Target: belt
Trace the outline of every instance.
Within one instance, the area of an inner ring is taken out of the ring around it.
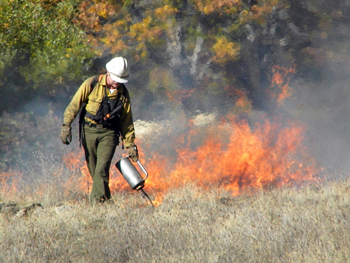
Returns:
[[[84,124],[89,126],[90,127],[94,127],[99,129],[104,128],[103,125],[104,124],[96,124],[89,122],[85,120],[84,123]]]

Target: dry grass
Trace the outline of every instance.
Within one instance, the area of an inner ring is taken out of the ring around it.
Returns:
[[[179,189],[174,189],[165,195],[162,204],[158,207],[153,207],[136,192],[118,193],[114,195],[115,203],[92,207],[83,200],[77,201],[73,199],[59,204],[54,202],[44,203],[42,208],[37,206],[28,208],[26,213],[3,207],[0,216],[0,262],[350,262],[350,181],[345,180],[320,187],[311,186],[300,189],[278,189],[249,196],[232,197],[229,193],[217,190],[205,191],[192,185]]]

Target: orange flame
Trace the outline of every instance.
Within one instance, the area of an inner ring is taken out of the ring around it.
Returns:
[[[194,184],[205,189],[219,188],[228,190],[234,195],[253,192],[258,189],[266,189],[290,184],[297,185],[307,182],[316,182],[315,177],[319,171],[315,162],[312,157],[308,155],[307,150],[303,144],[304,125],[296,122],[283,123],[281,119],[272,120],[266,117],[259,116],[260,122],[253,125],[243,120],[238,119],[239,113],[244,113],[248,116],[253,114],[251,104],[245,93],[228,87],[226,92],[236,92],[237,102],[232,111],[235,115],[229,116],[220,121],[204,126],[196,126],[194,121],[188,119],[186,129],[181,136],[170,137],[170,131],[166,132],[169,138],[166,145],[153,145],[145,140],[145,144],[137,140],[141,160],[149,174],[145,188],[147,192],[151,190],[154,206],[160,205],[166,192],[172,188],[180,188],[189,184]],[[92,181],[84,157],[83,149],[77,149],[62,157],[64,162],[73,175],[66,183],[67,187],[72,184],[76,190],[76,183],[70,183],[78,181],[81,191],[88,193],[92,185]],[[292,94],[289,85],[291,75],[296,72],[295,67],[287,69],[276,65],[272,70],[273,74],[271,87],[277,87],[280,93],[272,97],[276,99],[277,104],[282,104],[283,100]],[[0,173],[0,187],[3,193],[14,196],[19,194],[17,187],[21,179],[21,173],[10,171],[6,173]],[[118,191],[133,191],[114,166],[112,164],[110,172],[110,186],[112,194]],[[178,97],[190,95],[192,91],[187,93],[173,94],[176,101]],[[61,176],[61,171],[56,175]],[[154,147],[162,147],[155,150]]]
[[[222,120],[203,127],[196,126],[194,121],[188,120],[187,129],[181,136],[169,137],[167,145],[161,145],[159,150],[152,149],[158,145],[151,145],[147,143],[137,142],[140,154],[140,158],[149,174],[145,187],[146,191],[150,190],[154,196],[153,201],[155,206],[160,205],[165,194],[169,189],[183,187],[190,183],[206,189],[218,188],[228,190],[234,195],[253,192],[259,189],[267,189],[291,184],[298,185],[307,182],[315,182],[318,171],[317,165],[304,146],[303,141],[304,126],[297,122],[284,122],[280,119],[272,120],[266,117],[260,116],[259,121],[253,125],[244,120],[238,120],[239,113],[253,114],[251,104],[247,97],[244,93],[237,93],[237,102],[232,112],[236,115],[228,116]],[[280,93],[274,97],[278,105],[282,104],[284,99],[292,95],[289,85],[291,74],[295,73],[295,68],[286,69],[275,65],[273,69],[273,74],[271,87],[279,87]],[[111,166],[110,186],[112,193],[119,191],[133,191],[114,166]],[[75,169],[80,166],[81,176],[92,184],[86,166],[81,154],[73,153],[65,158],[66,165]],[[81,159],[80,161],[74,160],[74,156]],[[87,183],[85,179],[80,183]]]
[[[87,190],[91,189],[92,185],[92,179],[89,173],[87,165],[84,158],[84,152],[81,148],[71,152],[64,156],[63,157],[63,161],[68,169],[74,172],[73,173],[73,174],[69,181],[67,182],[67,186],[71,185],[71,181],[73,181],[76,173],[77,173],[81,174],[78,180],[80,184],[79,185],[80,190],[84,192]],[[69,187],[66,188],[69,189]]]
[[[6,192],[6,197],[13,197],[17,195],[19,191],[18,192],[17,186],[22,177],[22,173],[15,171],[10,170],[9,172],[0,172],[0,188],[2,193],[5,194]]]
[[[177,161],[171,165],[165,156],[156,156],[147,162],[150,175],[146,186],[157,192],[164,192],[171,188],[183,187],[190,182],[195,183],[199,186],[208,189],[215,187],[222,188],[231,191],[233,195],[238,195],[246,190],[280,186],[292,183],[299,183],[316,180],[313,176],[317,173],[316,164],[303,156],[302,137],[303,128],[292,123],[289,127],[283,128],[278,125],[267,120],[262,124],[256,124],[255,129],[251,128],[246,121],[236,122],[232,119],[227,122],[220,124],[217,128],[217,133],[209,135],[204,143],[194,150],[184,145],[177,150],[178,156]],[[222,140],[222,135],[228,135],[228,141]],[[196,132],[200,132],[198,128]]]
[[[281,105],[285,99],[291,96],[292,94],[292,89],[289,85],[291,75],[296,73],[296,65],[293,66],[293,68],[286,69],[286,68],[275,65],[272,69],[273,76],[272,74],[271,88],[272,87],[277,86],[278,90],[279,90],[279,94],[275,95],[276,94],[270,95],[277,100],[277,105]]]

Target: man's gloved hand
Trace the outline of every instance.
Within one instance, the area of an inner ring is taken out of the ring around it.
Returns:
[[[128,153],[131,160],[134,162],[138,161],[138,153],[137,146],[135,145],[129,145],[131,146],[127,148]]]
[[[62,141],[63,144],[68,145],[69,145],[72,140],[71,127],[68,125],[63,124],[61,127],[61,132],[60,137]]]

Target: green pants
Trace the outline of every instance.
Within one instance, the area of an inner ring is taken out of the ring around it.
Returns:
[[[90,201],[94,202],[98,201],[99,202],[104,201],[111,198],[111,195],[109,185],[109,172],[111,161],[115,152],[117,146],[119,142],[119,138],[116,131],[104,128],[89,127],[88,125],[84,125],[84,130],[83,145],[85,153],[85,156],[88,168],[93,181],[93,185],[90,197]]]

